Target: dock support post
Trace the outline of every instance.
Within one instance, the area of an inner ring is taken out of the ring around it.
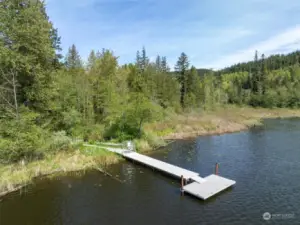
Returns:
[[[219,164],[217,163],[216,162],[215,169],[215,175],[218,175]]]
[[[184,182],[184,178],[182,174],[181,179],[181,195],[184,195],[184,189],[183,191]]]

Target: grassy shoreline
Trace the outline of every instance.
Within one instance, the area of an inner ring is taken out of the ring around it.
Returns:
[[[14,164],[8,165],[0,166],[0,197],[2,197],[9,193],[20,189],[25,186],[29,184],[36,178],[40,177],[54,174],[93,169],[97,169],[102,171],[107,166],[119,162],[122,158],[112,153],[108,152],[103,149],[99,148],[96,149],[84,147],[81,147],[73,151],[65,152],[46,156],[46,158],[41,160],[31,162],[27,164],[22,162]]]
[[[173,115],[166,121],[149,124],[145,129],[156,134],[166,140],[195,138],[194,137],[206,135],[212,135],[236,132],[248,129],[254,126],[258,126],[262,125],[262,120],[270,118],[283,118],[300,117],[300,109],[271,109],[257,108],[228,106],[223,108],[218,108],[213,111],[196,112],[192,112],[180,115]]]
[[[261,125],[261,120],[268,118],[279,118],[300,117],[300,110],[286,109],[256,109],[248,107],[232,107],[220,108],[213,110],[215,111],[194,112],[178,115],[172,115],[164,121],[149,124],[145,126],[145,132],[152,134],[148,138],[135,141],[139,151],[146,152],[165,144],[164,140],[193,138],[197,136],[219,134],[241,131],[257,125]],[[7,194],[15,191],[31,183],[34,179],[39,177],[57,173],[93,169],[97,169],[103,172],[105,166],[119,162],[122,158],[112,153],[107,152],[104,148],[90,148],[81,146],[76,147],[74,151],[64,152],[53,155],[49,155],[44,159],[28,163],[19,163],[10,165],[0,166],[0,198]]]

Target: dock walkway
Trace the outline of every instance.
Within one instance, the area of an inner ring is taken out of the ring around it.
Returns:
[[[125,149],[120,148],[108,147],[101,146],[101,147],[106,149],[111,152],[113,152],[123,156],[123,157],[134,161],[150,167],[163,172],[177,178],[184,178],[189,183],[182,187],[182,191],[189,193],[189,194],[199,198],[205,200],[230,187],[237,183],[233,180],[232,180],[213,174],[204,178],[200,177],[198,173],[176,166],[144,155],[140,154],[136,152]],[[96,147],[100,147],[99,146],[91,145],[86,144],[85,146]]]

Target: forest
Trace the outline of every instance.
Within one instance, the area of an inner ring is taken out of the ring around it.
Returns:
[[[194,67],[185,53],[180,54],[175,68],[169,68],[166,57],[158,55],[155,61],[150,61],[144,47],[137,52],[135,62],[123,65],[118,64],[118,55],[110,50],[95,46],[100,49],[91,50],[87,63],[82,60],[75,45],[70,46],[66,55],[62,57],[58,30],[54,28],[46,12],[44,3],[40,1],[19,0],[2,0],[0,4],[0,163],[9,164],[24,159],[28,161],[42,158],[47,154],[69,149],[73,139],[81,139],[85,141],[110,140],[120,141],[143,138],[145,134],[143,127],[147,123],[162,120],[170,113],[181,113],[191,110],[212,110],[216,107],[229,104],[271,108],[298,108],[300,104],[300,52],[296,51],[286,55],[274,55],[267,57],[255,51],[253,61],[237,64],[218,71],[200,70]]]

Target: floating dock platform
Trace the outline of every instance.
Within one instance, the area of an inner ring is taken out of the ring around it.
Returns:
[[[232,180],[213,174],[208,176],[204,178],[200,177],[199,173],[194,172],[159,160],[140,154],[136,152],[125,149],[108,147],[103,147],[111,152],[113,152],[122,155],[123,157],[163,172],[174,177],[181,179],[186,181],[186,185],[182,185],[181,191],[188,193],[200,199],[205,200],[213,196],[234,185],[236,182]],[[86,146],[93,147],[101,147],[99,146],[86,144]]]
[[[234,185],[236,182],[232,180],[216,175],[213,174],[201,179],[205,180],[203,183],[193,182],[184,186],[183,187],[183,191],[188,193],[203,200],[205,200],[230,187]]]

